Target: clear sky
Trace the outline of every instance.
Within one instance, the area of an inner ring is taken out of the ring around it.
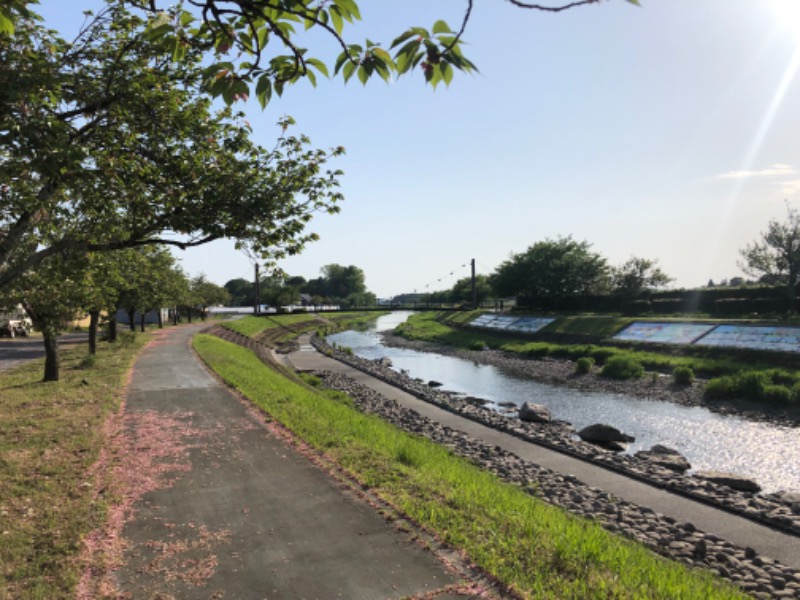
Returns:
[[[633,256],[656,259],[677,287],[692,287],[740,275],[739,250],[759,237],[770,219],[785,219],[787,202],[800,207],[800,0],[641,0],[641,8],[616,0],[555,14],[523,10],[501,1],[478,0],[467,32],[465,54],[480,68],[479,75],[457,75],[449,88],[426,88],[419,73],[388,85],[377,79],[364,87],[354,79],[346,86],[338,79],[294,86],[262,111],[254,101],[245,107],[257,141],[269,148],[275,143],[278,117],[290,114],[317,147],[345,146],[348,154],[334,163],[345,172],[341,186],[346,198],[339,215],[319,215],[310,226],[322,239],[280,265],[288,273],[313,279],[325,264],[355,265],[365,270],[367,287],[381,297],[449,288],[459,278],[469,276],[469,261],[476,258],[479,273],[489,274],[513,252],[521,252],[537,241],[568,235],[587,241],[614,266]],[[460,0],[360,0],[363,21],[351,36],[388,42],[408,25],[430,26],[441,17],[456,27],[466,4]],[[224,241],[177,254],[189,275],[204,273],[217,284],[253,274],[249,258]],[[80,20],[80,9],[98,4],[89,0],[41,0],[40,12],[65,33]]]

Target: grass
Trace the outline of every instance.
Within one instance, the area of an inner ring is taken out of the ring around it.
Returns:
[[[736,589],[706,572],[694,571],[656,556],[643,547],[607,532],[594,523],[576,518],[534,498],[425,439],[411,436],[375,417],[357,413],[346,396],[317,389],[318,383],[309,379],[306,386],[293,383],[266,367],[250,351],[209,336],[196,336],[193,344],[202,357],[230,384],[312,446],[333,459],[366,486],[449,543],[466,551],[472,560],[527,598],[744,598]]]
[[[308,322],[316,322],[316,316],[312,313],[300,313],[296,314],[255,316],[248,316],[238,319],[221,322],[220,325],[248,337],[254,337],[265,331],[294,324]]]
[[[224,322],[221,325],[248,337],[256,337],[276,329],[291,328],[287,333],[289,337],[296,335],[301,330],[308,330],[320,328],[330,331],[338,330],[344,327],[349,328],[356,328],[386,313],[372,311],[370,312],[353,312],[327,313],[321,316],[314,313],[304,313],[257,316],[247,316],[243,318]]]
[[[80,574],[77,558],[83,536],[103,522],[105,508],[88,474],[102,447],[104,440],[102,430],[106,418],[119,407],[128,372],[133,359],[149,337],[144,334],[125,344],[99,344],[96,359],[87,361],[84,348],[63,351],[60,382],[42,383],[42,361],[34,361],[0,375],[0,575],[0,598],[64,598],[72,596]]]

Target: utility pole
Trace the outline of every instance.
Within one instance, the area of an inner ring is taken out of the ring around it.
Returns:
[[[254,310],[254,314],[259,316],[260,312],[260,283],[259,266],[257,262],[255,265],[255,287]]]
[[[472,302],[472,306],[473,310],[478,308],[477,294],[476,277],[476,262],[474,258],[471,261],[471,282]]]

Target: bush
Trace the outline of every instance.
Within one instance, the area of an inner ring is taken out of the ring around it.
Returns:
[[[486,346],[485,342],[482,340],[474,340],[476,341],[471,342],[469,346],[470,349],[476,351],[483,351]]]
[[[617,355],[619,352],[618,350],[611,348],[598,347],[594,347],[589,355],[599,364],[605,364],[609,359]]]
[[[611,356],[601,371],[602,376],[618,379],[627,379],[638,378],[643,374],[644,370],[643,366],[638,361],[631,357],[625,356]]]
[[[792,391],[788,388],[782,385],[767,385],[763,392],[762,398],[766,401],[772,403],[788,404],[792,402]]]
[[[718,399],[730,397],[734,395],[736,386],[733,377],[729,376],[725,376],[712,379],[707,383],[704,393],[707,397],[714,399]]]
[[[543,358],[547,357],[550,353],[550,346],[546,344],[538,344],[526,350],[526,355],[533,358]]]
[[[769,374],[764,372],[746,372],[736,376],[736,391],[738,394],[751,399],[758,399],[763,397],[766,389],[772,383]]]
[[[695,376],[693,371],[690,367],[684,366],[677,366],[673,371],[673,378],[675,383],[681,385],[690,385],[693,383]]]
[[[793,385],[791,389],[792,397],[792,401],[796,403],[800,403],[800,382],[798,382]]]
[[[590,373],[595,361],[592,357],[584,356],[577,359],[575,367],[575,373],[581,375]]]

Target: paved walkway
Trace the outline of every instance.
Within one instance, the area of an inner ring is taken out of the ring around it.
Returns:
[[[491,445],[497,445],[529,461],[564,474],[570,474],[587,484],[606,491],[618,497],[681,521],[691,522],[700,530],[711,533],[742,547],[751,547],[764,556],[770,557],[794,568],[800,568],[800,538],[777,531],[732,514],[672,493],[555,451],[528,443],[515,437],[471,421],[427,403],[405,392],[317,352],[309,343],[309,335],[301,338],[300,350],[289,355],[288,360],[292,367],[300,371],[326,370],[346,373],[359,382],[441,424],[464,432]]]
[[[430,594],[440,600],[474,597],[468,592],[458,590],[459,577],[430,551],[420,547],[409,534],[398,531],[373,508],[281,440],[260,415],[211,376],[189,348],[190,339],[203,325],[191,325],[163,331],[136,363],[126,401],[127,448],[134,458],[128,474],[132,489],[142,488],[132,507],[134,512],[122,532],[127,544],[116,582],[121,592],[133,598],[316,599],[397,599]]]

